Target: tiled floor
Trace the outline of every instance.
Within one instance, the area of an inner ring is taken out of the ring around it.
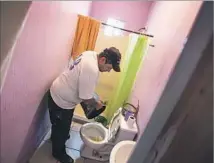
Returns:
[[[81,125],[76,123],[72,123],[70,134],[71,138],[66,142],[66,150],[67,154],[71,156],[75,161],[75,163],[98,163],[98,162],[91,160],[86,160],[80,157],[80,150],[81,146],[83,143],[80,137],[79,131],[81,126]],[[52,145],[50,139],[50,131],[46,136],[38,149],[33,156],[30,161],[30,163],[60,163],[54,159],[51,154],[51,147]]]

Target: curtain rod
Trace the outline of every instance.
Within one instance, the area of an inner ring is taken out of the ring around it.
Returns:
[[[155,37],[152,35],[147,34],[134,31],[130,30],[117,27],[107,24],[103,22],[100,24],[108,26],[118,29],[119,29],[123,31],[124,31],[137,34],[142,35],[144,35],[150,37]]]

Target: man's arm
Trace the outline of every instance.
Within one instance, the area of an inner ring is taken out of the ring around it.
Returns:
[[[98,110],[102,108],[104,105],[101,101],[97,101],[93,98],[85,100],[82,101],[90,108],[94,108],[94,107]]]

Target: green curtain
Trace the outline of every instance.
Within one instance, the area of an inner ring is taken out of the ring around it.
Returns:
[[[116,110],[120,108],[123,104],[123,103],[127,101],[132,90],[136,77],[138,71],[140,67],[148,46],[148,37],[144,36],[132,35],[130,37],[128,50],[127,50],[122,67],[121,66],[122,69],[120,79],[118,85],[114,91],[108,103],[105,114],[108,121],[108,123],[111,119]]]

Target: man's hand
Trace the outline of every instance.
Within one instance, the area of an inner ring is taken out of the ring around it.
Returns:
[[[90,119],[94,118],[98,116],[105,111],[106,107],[104,103],[103,105],[103,102],[99,101],[97,102],[96,100],[96,102],[92,107],[92,104],[90,108],[85,102],[82,102],[80,103],[84,111],[85,115],[88,119]]]
[[[104,104],[102,101],[98,101],[96,106],[96,110],[98,110],[102,108],[103,108]]]
[[[93,98],[88,100],[83,100],[84,103],[90,108],[96,108],[96,110],[98,110],[102,108],[104,106],[105,106],[101,100],[97,101]]]

